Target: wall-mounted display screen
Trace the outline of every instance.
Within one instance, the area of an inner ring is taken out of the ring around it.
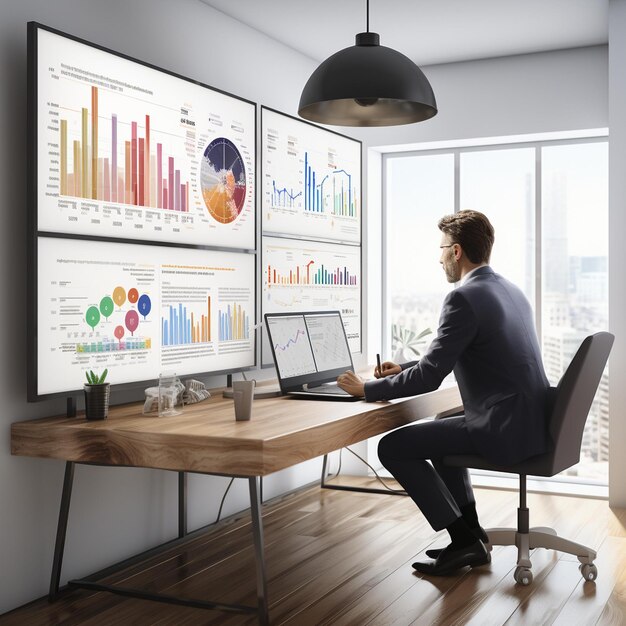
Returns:
[[[39,27],[36,32],[37,68],[36,101],[37,125],[37,226],[39,231],[211,246],[245,249],[255,249],[255,105],[249,102]]]
[[[153,379],[163,370],[173,371],[181,375],[254,366],[255,280],[254,255],[222,251],[199,250],[148,245],[72,240],[54,237],[40,237],[38,244],[38,369],[37,390],[40,396],[74,389],[84,381],[86,371],[109,369],[108,380],[113,384]]]
[[[361,240],[361,142],[272,110],[262,107],[262,214],[263,232],[269,234],[299,236],[309,239],[330,240],[358,244]]]
[[[87,370],[108,371],[107,381],[114,385],[134,383],[149,385],[164,371],[186,376],[236,371],[255,366],[256,276],[256,171],[256,104],[31,22],[29,26],[29,293],[28,400],[76,392],[82,388]]]
[[[262,265],[263,287],[263,314],[280,312],[337,310],[341,312],[351,352],[359,352],[361,348],[361,247],[265,236],[263,240]],[[272,352],[266,337],[264,338],[263,353],[263,363],[272,362]]]

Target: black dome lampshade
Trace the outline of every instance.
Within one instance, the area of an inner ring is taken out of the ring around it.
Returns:
[[[299,116],[312,121],[331,125],[369,127],[408,124],[430,119],[437,114],[437,105],[430,83],[419,67],[404,55],[390,48],[381,45],[378,33],[369,32],[369,0],[367,0],[367,19],[368,31],[357,34],[355,45],[337,52],[324,61],[313,73],[303,89],[298,109]]]

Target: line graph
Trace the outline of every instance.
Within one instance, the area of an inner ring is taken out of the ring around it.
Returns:
[[[267,318],[271,339],[274,349],[279,376],[283,379],[315,372],[316,368],[312,350],[308,338],[304,317],[300,313],[290,316]]]
[[[290,191],[285,187],[278,189],[276,185],[276,181],[272,179],[272,185],[273,189],[272,194],[272,205],[276,207],[287,207],[292,208],[296,206],[295,201],[302,195],[302,191],[294,194],[293,187]]]
[[[283,345],[277,344],[274,345],[275,350],[280,350],[284,352],[286,350],[292,345],[296,345],[300,337],[304,337],[305,333],[300,329],[297,329],[295,337],[291,338]]]

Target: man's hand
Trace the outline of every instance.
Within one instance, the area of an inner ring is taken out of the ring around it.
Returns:
[[[374,375],[376,379],[382,378],[400,373],[402,370],[401,366],[389,361],[386,361],[381,364],[381,372],[377,365],[374,371]]]
[[[340,388],[352,395],[358,397],[364,397],[364,381],[352,371],[346,371],[345,373],[340,375],[337,379],[337,383]]]

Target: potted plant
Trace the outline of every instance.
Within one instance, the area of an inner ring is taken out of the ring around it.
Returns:
[[[402,327],[397,324],[392,324],[392,351],[393,355],[392,360],[399,364],[414,360],[420,356],[420,350],[425,343],[423,338],[432,333],[431,329],[427,328],[419,333],[407,328]]]
[[[84,384],[85,408],[86,419],[91,420],[99,420],[106,419],[108,415],[110,392],[110,383],[104,382],[108,373],[108,369],[105,369],[103,373],[99,376],[91,370],[85,374],[88,382]]]

